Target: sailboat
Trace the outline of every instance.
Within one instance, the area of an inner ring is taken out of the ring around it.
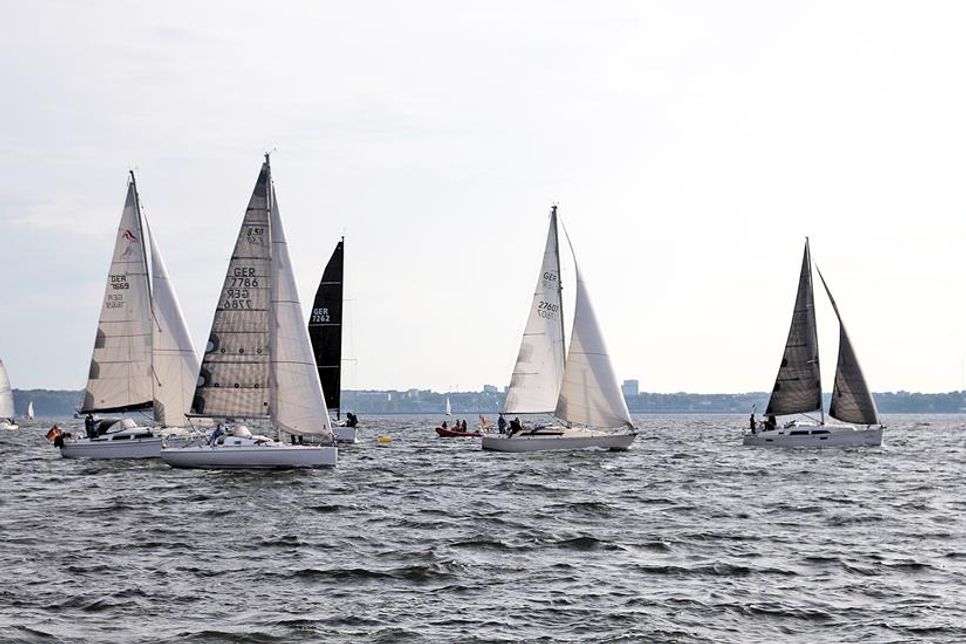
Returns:
[[[29,400],[28,406],[25,417],[26,420],[33,420],[35,416],[33,402]]]
[[[333,445],[294,445],[296,436],[332,441],[329,416],[297,290],[272,181],[269,157],[266,153],[238,235],[223,284],[193,398],[191,414],[223,421],[209,437],[185,446],[165,446],[160,457],[173,467],[225,469],[280,468],[336,466],[338,450]],[[292,445],[253,433],[244,425],[231,424],[240,419],[269,420],[281,437],[282,432],[292,435]]]
[[[451,416],[452,414],[452,410],[450,400],[448,396],[447,396],[445,400],[445,415],[447,416]]]
[[[187,433],[183,428],[199,366],[181,309],[155,238],[142,211],[135,176],[131,171],[125,203],[117,232],[82,405],[78,412],[87,415],[88,436],[84,438],[66,438],[59,449],[64,458],[150,458],[159,456],[164,435],[185,437]],[[128,417],[94,420],[94,414],[111,414],[150,410],[159,427],[148,427]]]
[[[308,324],[308,328],[320,381],[325,395],[325,403],[327,410],[335,410],[337,420],[341,415],[341,387],[344,262],[344,237],[337,244],[325,268],[316,294]],[[357,439],[357,427],[338,424],[331,428],[336,441],[340,443],[355,443]]]
[[[627,451],[637,435],[611,363],[586,287],[575,261],[576,277],[575,315],[569,351],[565,352],[565,340],[557,214],[557,207],[553,205],[540,273],[503,409],[504,414],[552,414],[564,425],[526,429],[511,423],[510,433],[503,435],[485,435],[482,439],[482,449],[513,452],[592,448]]]
[[[828,415],[824,412],[812,276],[812,265],[809,242],[807,237],[793,316],[782,360],[766,412],[767,421],[759,424],[752,415],[750,431],[743,438],[743,445],[770,447],[806,447],[877,446],[881,444],[883,427],[877,408],[866,382],[836,303],[820,271],[819,275],[839,323],[839,352],[833,392]],[[778,421],[777,416],[805,414],[805,420]],[[815,411],[821,415],[818,420],[806,415]],[[854,425],[865,425],[864,429],[857,429]]]
[[[19,425],[15,421],[15,411],[11,385],[7,370],[0,359],[0,429],[14,430],[19,429]]]

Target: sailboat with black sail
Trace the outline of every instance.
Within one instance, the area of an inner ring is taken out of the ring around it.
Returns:
[[[839,354],[831,403],[828,415],[824,412],[812,275],[812,264],[809,243],[806,239],[797,295],[790,329],[782,361],[765,414],[767,420],[760,424],[752,415],[751,426],[743,439],[743,445],[769,447],[821,447],[876,446],[881,444],[883,428],[875,402],[868,387],[837,305],[820,271],[819,275],[837,318],[839,326]],[[805,418],[780,422],[779,416],[801,415]],[[819,419],[807,415],[818,412]]]
[[[337,422],[341,418],[342,333],[343,323],[344,261],[344,237],[337,244],[325,268],[316,293],[309,319],[308,328],[320,381],[324,392],[326,408],[330,411],[335,411]],[[337,423],[331,428],[336,441],[340,443],[355,443],[357,439],[357,428],[346,423]],[[347,419],[355,418],[350,414]]]
[[[222,421],[212,435],[187,446],[165,446],[160,457],[173,467],[223,469],[335,467],[338,453],[335,446],[322,444],[294,444],[297,436],[332,442],[332,433],[322,388],[298,294],[271,175],[270,160],[266,154],[240,228],[217,305],[192,404],[192,414]],[[244,419],[269,422],[280,440],[252,433],[246,426],[235,422]],[[281,441],[282,434],[291,435],[293,445]]]
[[[183,441],[188,434],[183,427],[198,369],[198,362],[179,303],[162,257],[141,206],[135,178],[131,171],[124,208],[118,228],[91,360],[81,413],[87,415],[87,438],[66,438],[59,448],[64,458],[150,458],[159,456],[163,437]],[[121,414],[135,411],[151,412],[158,427],[146,426],[130,417],[94,420],[94,414]]]
[[[483,435],[482,448],[488,450],[518,452],[591,448],[618,450],[627,450],[637,435],[611,363],[586,285],[575,262],[576,283],[575,314],[569,351],[565,351],[565,344],[557,206],[551,209],[549,228],[540,273],[503,409],[504,415],[527,414],[551,415],[564,424],[526,429],[514,419],[507,435]]]

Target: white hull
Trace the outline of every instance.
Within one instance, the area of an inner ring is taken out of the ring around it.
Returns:
[[[554,428],[545,428],[539,431],[556,433],[518,433],[511,437],[504,435],[485,435],[482,439],[482,449],[487,450],[517,453],[556,450],[600,449],[618,451],[627,451],[637,436],[637,432],[625,432],[617,433],[580,429]]]
[[[177,468],[216,469],[259,469],[335,467],[337,463],[338,448],[328,446],[288,445],[274,441],[255,444],[248,443],[241,445],[224,444],[216,446],[202,445],[183,447],[166,447],[161,450],[160,456],[165,463]]]
[[[12,424],[5,421],[0,422],[0,430],[18,430],[20,427],[16,424]]]
[[[812,424],[796,424],[775,429],[745,434],[743,438],[743,445],[761,447],[804,448],[853,447],[872,447],[881,445],[883,428],[857,429],[850,425]]]
[[[338,443],[349,444],[353,444],[357,442],[358,438],[358,428],[356,427],[333,426],[332,429],[333,436]]]
[[[163,439],[159,436],[140,438],[129,438],[124,440],[106,439],[108,438],[67,440],[60,449],[61,456],[65,458],[126,459],[159,458]]]

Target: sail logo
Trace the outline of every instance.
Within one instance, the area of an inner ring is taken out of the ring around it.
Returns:
[[[133,253],[134,247],[139,241],[136,235],[129,229],[124,229],[120,237],[128,242],[127,247],[121,255],[121,258],[129,258]]]

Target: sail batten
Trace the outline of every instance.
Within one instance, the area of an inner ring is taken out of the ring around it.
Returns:
[[[338,242],[325,268],[313,303],[313,307],[309,318],[308,329],[315,357],[315,361],[325,397],[326,408],[339,411],[341,407],[342,335],[343,317],[344,239]]]
[[[829,415],[841,421],[867,425],[881,424],[877,406],[868,386],[849,337],[836,302],[822,273],[818,270],[819,276],[839,323],[839,351]]]
[[[564,371],[564,352],[563,315],[556,207],[551,212],[550,220],[542,263],[523,336],[503,408],[503,413],[542,413],[556,406]]]
[[[811,261],[809,245],[806,241],[797,294],[791,323],[783,357],[766,411],[767,415],[780,415],[812,412],[822,410],[821,381],[813,289],[811,275]]]

